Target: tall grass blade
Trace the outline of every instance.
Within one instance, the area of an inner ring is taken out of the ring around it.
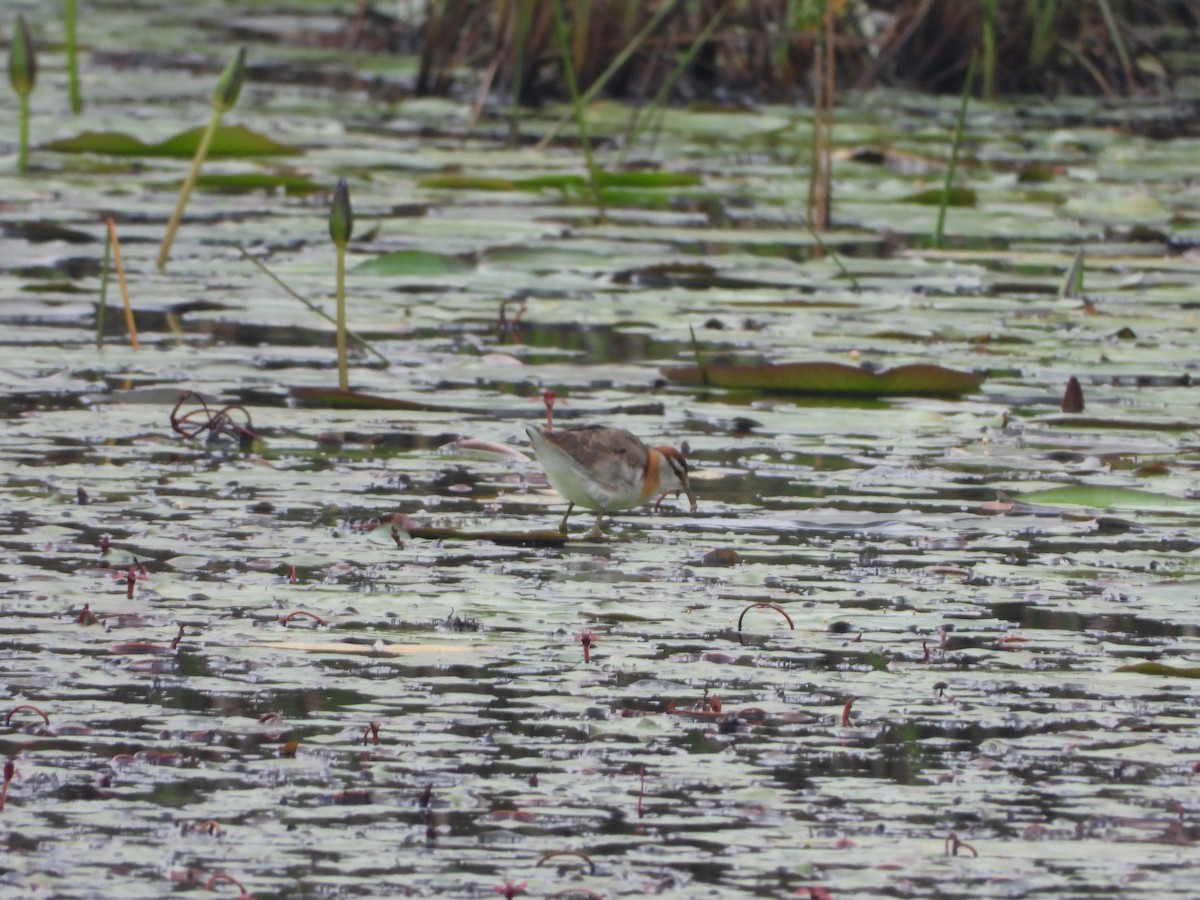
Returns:
[[[956,122],[950,157],[942,192],[934,238],[935,247],[943,247],[945,223],[963,135],[966,114],[976,71],[977,57],[973,52],[970,60],[962,91]]]
[[[982,12],[982,96],[989,100],[995,100],[996,93],[997,45],[998,9],[997,0],[979,0]]]
[[[589,186],[595,202],[599,219],[604,221],[605,211],[603,195],[599,180],[599,171],[594,160],[586,120],[584,105],[578,90],[574,69],[574,63],[567,26],[562,10],[561,0],[553,0],[556,27],[561,49],[566,79],[570,93],[576,122],[588,172]]]
[[[805,223],[807,229],[818,245],[823,254],[832,260],[838,268],[841,274],[850,281],[852,288],[855,292],[860,292],[861,288],[856,278],[845,265],[840,255],[828,247],[818,232],[809,224]]]
[[[1119,27],[1108,0],[1097,0],[1111,39],[1119,59],[1126,81],[1127,94],[1133,95],[1136,86],[1130,57],[1120,32]]]
[[[728,5],[722,5],[717,11],[705,27],[677,62],[675,67],[646,107],[637,111],[627,130],[626,137],[618,158],[618,164],[622,164],[630,148],[635,144],[650,118],[655,116],[660,124],[665,111],[665,102],[679,80],[691,64],[698,53],[707,43],[725,17],[728,10]]]
[[[641,45],[658,27],[661,22],[674,11],[680,0],[668,0],[622,50],[586,91],[581,95],[580,104],[586,106],[607,83],[625,64]],[[571,119],[571,114],[564,114],[547,132],[536,145],[536,149],[543,151]],[[561,0],[555,0],[556,15],[561,15]]]
[[[64,19],[70,105],[73,113],[77,115],[82,111],[82,99],[78,68],[76,0],[64,0]]]

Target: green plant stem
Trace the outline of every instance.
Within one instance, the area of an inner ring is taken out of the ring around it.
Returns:
[[[943,244],[945,222],[963,134],[966,115],[976,68],[976,56],[972,53],[961,96],[950,156],[943,188],[934,238],[935,247],[941,248]]]
[[[346,245],[343,241],[335,244],[336,250],[336,334],[339,386],[341,390],[349,390],[347,346],[345,282],[345,265]]]
[[[696,363],[700,378],[701,384],[707,388],[710,384],[698,341],[695,334],[694,327],[689,324],[689,330],[693,352],[696,360]]]
[[[1097,0],[1100,9],[1119,59],[1126,81],[1127,94],[1132,95],[1136,86],[1131,61],[1115,17],[1109,4],[1108,0]]]
[[[246,250],[244,246],[237,244],[236,249],[288,294],[300,302],[309,310],[331,324],[336,326],[337,322],[335,317],[331,316],[320,307],[300,294],[287,284],[258,259]],[[347,328],[345,333],[349,339],[354,341],[386,366],[390,364],[388,358],[370,343],[355,332]]]
[[[675,9],[680,0],[672,0],[661,7],[644,27],[616,57],[587,90],[582,94],[580,103],[586,106],[604,86],[625,64],[638,48],[657,28],[662,21]],[[571,114],[564,114],[547,132],[536,145],[536,149],[541,150],[545,149],[558,133],[571,119]],[[555,0],[556,16],[562,16],[560,0]]]
[[[991,100],[995,99],[995,87],[997,60],[996,51],[996,33],[998,18],[997,0],[981,0],[981,6],[983,14],[982,27],[982,75],[983,81],[982,94],[985,99]]]
[[[850,282],[854,291],[858,293],[861,289],[856,277],[846,267],[839,254],[829,248],[820,235],[810,224],[806,223],[807,229],[820,248],[823,254],[832,260],[838,268],[843,276],[847,278]]]
[[[106,237],[103,264],[102,265],[99,305],[97,310],[96,325],[97,332],[96,337],[97,348],[102,349],[105,325],[107,298],[107,292],[109,277],[111,257],[111,235],[106,228]]]
[[[82,109],[82,101],[78,70],[76,27],[76,0],[64,0],[65,37],[69,83],[69,93],[71,109],[74,114],[79,114]]]
[[[704,46],[723,20],[728,7],[721,6],[693,43],[680,58],[672,72],[656,93],[645,110],[636,110],[629,127],[618,158],[618,163],[623,164],[627,153],[637,140],[644,127],[644,122],[652,115],[657,114],[660,118],[664,113],[666,99],[702,47]]]
[[[164,270],[176,232],[180,224],[189,198],[204,162],[215,134],[220,124],[224,110],[215,107],[212,117],[193,158],[190,170],[182,185],[157,258],[157,266],[160,271]]]
[[[18,171],[23,174],[28,171],[29,143],[29,127],[30,111],[29,94],[19,96],[19,136]]]
[[[599,179],[600,174],[593,157],[586,121],[584,103],[579,93],[574,71],[574,65],[566,22],[562,10],[561,0],[554,0],[555,22],[563,57],[565,75],[571,96],[575,117],[588,172],[589,184],[596,205],[598,218],[603,221],[606,215],[602,190]]]

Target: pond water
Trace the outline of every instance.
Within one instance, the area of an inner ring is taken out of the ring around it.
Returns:
[[[412,59],[348,53],[296,35],[337,34],[327,3],[242,4],[242,15],[207,0],[178,15],[157,2],[82,3],[84,113],[69,113],[59,22],[23,2],[44,52],[33,104],[31,173],[15,172],[16,100],[0,99],[0,274],[3,338],[0,526],[4,755],[15,767],[0,820],[5,895],[77,898],[251,893],[261,897],[529,896],[830,897],[1194,897],[1197,878],[1200,639],[1196,350],[1200,320],[1200,190],[1194,94],[1170,101],[1036,100],[969,107],[959,182],[978,202],[948,210],[944,248],[931,240],[938,208],[911,198],[942,185],[958,100],[881,92],[849,96],[837,113],[834,212],[824,254],[804,222],[811,123],[806,109],[673,110],[623,153],[636,170],[689,176],[671,187],[613,187],[601,221],[584,190],[518,183],[585,172],[572,127],[546,150],[532,149],[562,110],[527,112],[515,147],[499,114],[471,123],[469,101],[404,98]],[[613,515],[610,543],[545,540],[564,508],[534,462],[451,446],[460,437],[523,448],[547,388],[562,398],[555,421],[616,423],[653,443],[687,443],[699,510],[678,499]],[[165,273],[153,264],[187,159],[48,151],[45,143],[105,129],[156,142],[208,120],[212,87],[236,40],[248,43],[251,81],[227,119],[304,153],[210,160],[208,175],[302,176],[323,190],[205,188],[194,193]],[[988,374],[982,388],[960,397],[819,398],[704,387],[664,379],[661,368],[692,364],[701,357],[890,367],[921,362]],[[377,351],[352,357],[351,388],[413,408],[335,408],[294,395],[337,386],[333,330],[248,261],[240,246],[300,294],[333,312],[327,188],[348,180],[357,221],[349,274],[349,325]],[[247,416],[258,441],[245,451],[219,429],[182,437],[170,422],[183,389]],[[107,217],[115,219],[141,346],[129,348],[115,278],[108,283],[105,343],[95,343]],[[600,163],[615,168],[629,109],[600,103],[589,112]],[[1059,295],[1078,250],[1084,252],[1083,291]],[[1081,382],[1085,411],[1060,411],[1069,378]]]

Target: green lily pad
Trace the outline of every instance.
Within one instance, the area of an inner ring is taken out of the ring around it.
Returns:
[[[1025,504],[1055,506],[1062,505],[1090,507],[1100,509],[1131,509],[1140,510],[1169,508],[1200,509],[1200,504],[1193,500],[1131,488],[1097,485],[1071,485],[1022,494],[1014,498]]]
[[[197,127],[180,133],[155,144],[148,144],[133,136],[124,133],[87,131],[76,136],[47,143],[43,149],[66,153],[93,153],[118,156],[135,156],[188,158],[193,157],[205,128]],[[297,155],[303,152],[300,148],[284,144],[239,125],[219,127],[214,135],[208,154],[209,158],[275,155]]]
[[[803,363],[750,365],[706,364],[702,373],[697,366],[665,368],[660,371],[670,380],[690,384],[705,384],[717,387],[817,395],[895,396],[901,395],[918,396],[959,395],[976,391],[987,377],[982,374],[954,370],[931,364],[912,364],[878,372],[834,362]]]
[[[363,262],[354,267],[354,271],[363,274],[395,276],[437,276],[469,272],[473,267],[470,263],[456,256],[417,250],[406,250],[385,254]]]
[[[1119,667],[1116,671],[1120,672],[1188,678],[1200,678],[1200,667],[1177,667],[1155,662],[1143,662]]]
[[[303,195],[327,190],[326,186],[319,184],[304,176],[292,173],[251,172],[253,173],[225,173],[203,174],[196,179],[196,186],[203,190],[226,193],[247,193],[257,191],[270,191],[282,189],[289,195]]]
[[[977,194],[974,189],[957,187],[952,187],[949,192],[946,204],[951,207],[973,207],[977,205]],[[922,205],[941,206],[943,192],[941,188],[934,188],[916,192],[901,198],[901,202],[915,203]]]

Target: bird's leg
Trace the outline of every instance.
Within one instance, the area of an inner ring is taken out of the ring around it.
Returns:
[[[592,528],[585,537],[585,540],[596,541],[608,541],[609,537],[603,534],[600,527],[602,519],[606,511],[602,509],[597,512],[596,520]]]
[[[559,531],[562,533],[567,533],[567,520],[574,507],[574,503],[569,501],[568,507],[560,522]]]

